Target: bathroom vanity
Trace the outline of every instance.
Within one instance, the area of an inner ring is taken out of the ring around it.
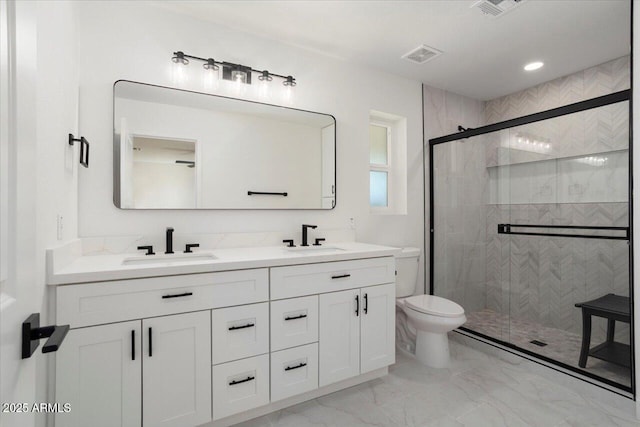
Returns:
[[[55,427],[115,426],[227,426],[384,375],[395,360],[395,248],[348,242],[325,247],[294,251],[281,247],[245,248],[194,252],[193,256],[147,258],[121,254],[71,257],[49,252],[49,281],[53,288],[56,324],[69,324],[71,329],[55,358],[55,397],[50,401],[70,403],[72,411],[55,417]]]

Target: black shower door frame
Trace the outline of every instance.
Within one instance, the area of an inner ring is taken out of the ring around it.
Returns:
[[[457,133],[435,138],[429,140],[429,226],[428,230],[430,246],[429,261],[429,293],[434,296],[434,270],[435,214],[434,203],[435,199],[434,186],[434,147],[437,145],[524,125],[626,101],[629,101],[629,163],[628,167],[629,173],[628,197],[629,211],[629,227],[627,235],[629,242],[629,294],[631,302],[631,321],[630,325],[631,335],[631,386],[629,387],[523,348],[506,341],[501,340],[464,327],[459,328],[466,332],[532,357],[534,361],[541,360],[564,369],[598,381],[632,394],[635,401],[635,371],[634,317],[633,308],[634,304],[633,283],[633,187],[632,183],[633,175],[633,137],[631,88],[629,89],[548,110],[476,128],[469,128]]]

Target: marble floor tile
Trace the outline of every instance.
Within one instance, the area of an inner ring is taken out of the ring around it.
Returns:
[[[325,396],[240,424],[241,427],[372,427],[509,427],[532,426],[548,427],[617,426],[640,426],[640,422],[630,410],[625,411],[622,405],[615,407],[540,375],[523,363],[512,363],[479,351],[455,340],[450,340],[452,360],[447,369],[435,369],[422,366],[413,357],[398,351],[396,364],[391,367],[387,376]]]
[[[469,313],[465,327],[469,329],[516,345],[522,348],[564,363],[577,368],[580,353],[582,336],[574,333],[555,328],[543,326],[534,322],[511,318],[505,314],[497,313],[491,310],[486,309],[480,311]],[[631,377],[629,369],[591,357],[589,357],[585,371],[602,377],[623,385],[630,386]],[[531,343],[532,339],[544,342],[547,346],[541,347]],[[509,331],[505,337],[504,331]],[[592,341],[592,346],[598,343]]]

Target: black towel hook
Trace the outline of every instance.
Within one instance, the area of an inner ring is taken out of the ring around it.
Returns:
[[[89,143],[85,138],[81,136],[80,138],[75,138],[73,134],[69,133],[68,136],[68,141],[69,145],[73,146],[75,141],[80,141],[80,158],[79,163],[86,168],[90,167],[89,166]]]

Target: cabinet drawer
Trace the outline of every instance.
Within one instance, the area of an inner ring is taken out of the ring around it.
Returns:
[[[271,351],[276,351],[291,347],[298,346],[318,341],[318,295],[313,296],[304,297],[275,301],[271,302]]]
[[[257,407],[268,404],[269,400],[269,354],[227,363],[214,366],[212,375],[213,391],[213,419],[216,420]]]
[[[307,345],[293,348],[272,353],[271,358],[271,401],[279,400],[316,389],[318,386],[318,344],[315,343]]]
[[[331,292],[373,285],[395,282],[395,260],[393,256],[388,257],[370,258],[366,259],[280,267],[270,268],[271,288],[271,300],[282,299],[327,292]]]
[[[212,319],[213,365],[217,364],[258,355],[269,352],[269,303],[265,303],[246,305],[213,310]]]
[[[236,305],[260,302],[268,300],[268,269],[252,269],[234,271],[137,279],[74,285],[59,286],[56,290],[58,324],[70,324],[72,328],[193,311]]]

